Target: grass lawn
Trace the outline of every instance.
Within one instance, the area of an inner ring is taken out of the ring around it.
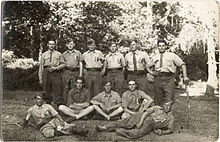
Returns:
[[[98,124],[112,123],[107,121],[93,120],[80,120],[73,122],[79,125],[84,124],[91,129],[92,133],[88,136],[80,136],[76,135],[55,137],[50,139],[47,139],[40,134],[34,127],[30,126],[25,129],[24,130],[17,125],[21,123],[26,114],[28,109],[34,105],[33,96],[40,92],[22,91],[4,91],[3,99],[2,114],[2,130],[3,140],[8,141],[38,141],[42,140],[65,141],[86,141],[91,140],[95,141],[100,140],[100,141],[109,140],[107,141],[116,140],[130,140],[122,137],[116,136],[114,132],[96,132],[93,127]],[[176,120],[175,123],[175,130],[174,134],[166,135],[162,136],[158,136],[152,133],[149,134],[137,140],[165,141],[215,141],[218,139],[219,129],[219,113],[219,99],[212,97],[211,98],[203,96],[197,97],[191,97],[190,103],[191,105],[191,112],[188,130],[187,127],[187,112],[186,97],[180,97],[178,94],[179,91],[177,91],[176,100],[173,109],[174,116]]]

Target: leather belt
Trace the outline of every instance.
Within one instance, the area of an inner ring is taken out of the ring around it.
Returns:
[[[65,68],[66,70],[75,71],[79,71],[79,68],[75,68],[66,66]]]
[[[128,71],[128,74],[134,75],[138,75],[138,76],[146,74],[146,71],[144,70],[140,70],[138,71]]]
[[[87,71],[101,71],[101,68],[86,68]]]
[[[108,68],[108,71],[121,71],[123,69],[121,68]]]
[[[168,77],[173,76],[173,73],[169,72],[160,72],[158,75],[158,77]]]

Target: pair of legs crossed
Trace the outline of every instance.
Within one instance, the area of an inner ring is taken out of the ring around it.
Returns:
[[[109,112],[104,111],[104,110],[97,105],[93,105],[93,106],[97,113],[98,113],[104,117],[108,120],[112,119],[111,118],[120,114],[123,112],[123,108],[121,106],[117,108],[112,110]]]
[[[75,110],[68,107],[64,105],[60,105],[59,108],[60,111],[69,116],[73,117],[77,119],[79,119],[87,115],[93,111],[94,110],[93,106],[89,106],[86,108],[79,110]]]

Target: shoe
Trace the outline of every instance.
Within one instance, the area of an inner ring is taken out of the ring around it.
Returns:
[[[97,125],[96,124],[95,129],[100,132],[102,131],[106,131],[108,129],[104,126],[101,126]]]

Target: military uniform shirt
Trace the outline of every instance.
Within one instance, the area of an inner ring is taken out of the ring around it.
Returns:
[[[58,114],[58,113],[51,105],[47,104],[44,104],[40,107],[36,105],[35,105],[28,110],[28,114],[29,112],[34,119],[37,124],[40,124],[43,120],[47,118],[51,118]]]
[[[151,115],[155,123],[155,125],[157,128],[164,127],[163,125],[167,125],[166,127],[171,129],[172,131],[174,128],[174,118],[172,112],[170,112],[166,113],[163,108],[164,107],[158,106],[154,106],[149,108],[146,110],[147,113]],[[165,124],[161,125],[161,123],[164,123],[162,122],[166,122]]]
[[[103,103],[105,107],[106,106],[108,108],[110,107],[118,104],[121,103],[121,98],[119,94],[117,92],[111,91],[110,94],[106,94],[104,90],[103,92],[100,93],[96,96],[91,99],[102,103]]]
[[[170,52],[165,52],[164,51],[163,56],[162,62],[163,61],[161,69],[160,68],[160,54],[158,54],[152,57],[155,67],[156,71],[158,69],[160,69],[160,72],[168,72],[175,73],[176,71],[176,66],[180,67],[180,66],[184,64],[184,63],[181,58],[174,53]]]
[[[127,108],[131,110],[136,111],[138,110],[141,104],[139,103],[139,99],[142,98],[147,100],[148,101],[153,101],[150,96],[149,96],[144,92],[140,90],[131,91],[129,90],[125,92],[124,92],[122,96],[122,107]]]
[[[141,51],[137,50],[135,51],[135,55],[137,63],[137,70],[145,70],[146,66],[146,65],[149,61],[149,56],[145,53]],[[130,71],[134,71],[133,57],[133,53],[131,52],[127,53],[125,56],[125,60],[127,65],[127,69]]]
[[[105,59],[107,64],[107,68],[111,68],[109,69],[116,68],[121,68],[125,66],[126,64],[125,65],[125,60],[124,56],[120,53],[118,52],[114,52],[116,53],[108,53],[110,54],[106,55],[106,59]]]
[[[68,95],[67,106],[68,106],[75,103],[81,103],[88,102],[89,104],[90,100],[90,96],[91,98],[90,94],[89,90],[88,90],[85,88],[84,88],[81,90],[79,90],[75,88],[74,88],[70,90]]]
[[[84,60],[86,65],[84,66],[87,68],[101,68],[102,66],[103,65],[101,60],[99,59],[104,59],[104,56],[101,51],[97,50],[93,50],[95,51],[87,51],[84,53],[83,54],[83,60]]]
[[[79,62],[83,61],[82,60],[82,55],[80,51],[74,49],[72,52],[68,50],[63,53],[63,57],[66,65],[73,68],[79,68]]]

